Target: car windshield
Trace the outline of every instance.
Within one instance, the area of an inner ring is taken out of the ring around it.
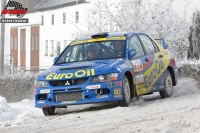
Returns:
[[[109,41],[97,42],[86,43],[71,45],[68,46],[59,58],[55,64],[59,64],[72,62],[76,62],[94,60],[102,60],[118,58],[123,58],[125,54],[125,40],[113,40]]]

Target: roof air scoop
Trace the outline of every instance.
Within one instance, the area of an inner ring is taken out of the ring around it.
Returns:
[[[97,33],[90,36],[95,39],[96,38],[100,38],[108,36],[108,32],[99,32],[101,33]]]

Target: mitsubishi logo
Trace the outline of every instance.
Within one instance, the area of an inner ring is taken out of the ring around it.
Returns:
[[[66,81],[65,85],[70,85],[70,84],[67,79],[67,83]]]

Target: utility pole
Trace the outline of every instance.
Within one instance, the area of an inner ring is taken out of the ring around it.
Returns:
[[[3,75],[4,73],[4,43],[5,29],[5,23],[1,23],[1,27],[0,30],[1,28],[0,33],[0,75]],[[1,11],[0,11],[1,13],[4,8],[5,8],[6,0],[2,0],[1,3]],[[3,15],[1,17],[2,19],[6,17],[5,16],[4,14],[0,14]]]

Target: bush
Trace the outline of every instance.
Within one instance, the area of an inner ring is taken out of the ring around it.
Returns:
[[[178,62],[177,65],[179,69],[178,68],[179,72],[179,77],[192,78],[196,80],[198,84],[197,83],[199,90],[200,88],[200,60],[190,60],[186,61]]]
[[[16,75],[10,76],[12,75],[1,76],[0,79],[0,95],[6,98],[8,102],[15,102],[20,101],[24,99],[28,99],[32,100],[34,97],[33,91],[34,87],[34,82],[36,78],[36,75],[34,74],[30,74],[28,75]]]

